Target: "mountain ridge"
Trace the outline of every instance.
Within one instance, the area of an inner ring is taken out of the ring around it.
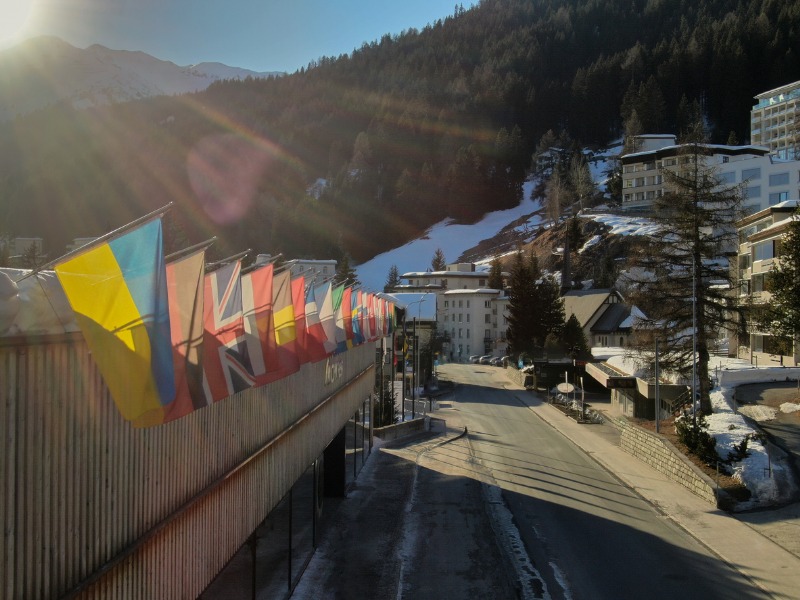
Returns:
[[[171,96],[202,91],[216,81],[282,76],[280,72],[257,72],[216,62],[205,62],[184,66],[160,59],[141,51],[115,50],[99,44],[80,49],[55,36],[37,36],[0,52],[0,121],[6,121],[55,104],[63,104],[79,109],[125,102],[163,95]]]

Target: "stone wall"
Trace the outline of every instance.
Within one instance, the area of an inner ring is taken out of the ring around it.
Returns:
[[[717,505],[717,486],[706,474],[702,472],[666,439],[635,426],[622,419],[615,419],[613,424],[621,429],[621,437],[620,444],[621,448],[688,489],[695,494],[712,504]]]

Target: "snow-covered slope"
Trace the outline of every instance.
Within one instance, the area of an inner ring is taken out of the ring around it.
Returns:
[[[30,39],[0,52],[0,122],[60,102],[79,108],[133,100],[159,95],[171,95],[201,91],[217,80],[267,77],[281,73],[261,73],[215,63],[202,63],[191,66],[179,66],[171,62],[160,60],[142,52],[113,50],[97,44],[82,50],[54,37],[45,36]]]
[[[523,217],[530,215],[532,220],[527,225],[535,230],[542,220],[533,214],[541,208],[540,200],[531,200],[531,191],[535,185],[535,181],[529,181],[524,185],[522,202],[515,208],[487,213],[479,223],[471,225],[456,224],[449,220],[445,220],[429,228],[423,237],[380,255],[356,267],[359,280],[366,288],[381,291],[386,281],[390,269],[393,265],[397,267],[400,274],[412,271],[424,271],[430,264],[437,249],[442,248],[448,263],[455,262],[463,252],[475,246],[482,241],[491,238],[512,222]]]

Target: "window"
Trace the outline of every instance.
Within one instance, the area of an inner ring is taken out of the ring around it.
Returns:
[[[468,299],[466,302],[466,308],[470,308],[470,302]]]
[[[769,176],[769,186],[789,185],[789,173],[788,172],[784,173],[774,174]]]
[[[490,323],[490,314],[485,314],[485,323]]]
[[[470,321],[470,313],[467,313],[466,316],[466,322],[469,323]]]
[[[756,168],[746,169],[742,170],[742,181],[751,180],[756,180],[761,178],[761,167]]]
[[[717,176],[721,184],[731,184],[735,182],[735,173],[731,171],[727,172],[721,173]]]
[[[444,302],[444,308],[448,308],[449,306],[449,302],[450,301],[446,300]]]
[[[744,270],[750,268],[751,264],[751,258],[750,254],[740,254],[739,257],[739,269]]]
[[[459,300],[459,308],[462,308],[463,306],[463,300]]]
[[[724,163],[728,163],[730,158],[731,157],[725,156],[722,157],[722,162]]]
[[[765,274],[757,274],[752,277],[752,292],[756,293],[768,291],[767,282]]]
[[[788,200],[788,190],[783,192],[771,193],[769,195],[769,204],[774,205],[784,201]]]
[[[470,329],[466,329],[466,338],[469,339],[470,337]]]
[[[490,329],[486,329],[485,332],[485,338],[490,338],[491,336],[491,334]]]
[[[761,190],[760,186],[748,186],[745,190],[745,199],[750,199],[759,198],[761,195]]]
[[[462,328],[459,328],[458,331],[458,337],[460,338],[464,337],[462,335],[463,331]]]
[[[774,257],[774,242],[771,240],[767,241],[758,243],[753,246],[753,260],[756,261],[770,259]]]
[[[462,322],[462,319],[463,315],[464,314],[460,313],[458,315],[458,322]]]
[[[486,309],[491,307],[491,301],[487,300],[484,305]]]

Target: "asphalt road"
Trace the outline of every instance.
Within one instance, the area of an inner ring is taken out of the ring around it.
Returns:
[[[545,423],[522,404],[518,396],[529,392],[506,388],[507,380],[498,368],[479,365],[448,365],[439,368],[439,376],[459,384],[440,412],[451,422],[459,421],[469,429],[470,456],[460,457],[489,491],[499,489],[530,559],[530,567],[516,559],[517,574],[521,577],[521,596],[526,598],[609,599],[644,598],[733,598],[742,599],[766,597],[762,592],[654,508],[556,430]],[[459,458],[454,454],[447,459],[457,467]],[[516,551],[506,554],[514,561]]]

